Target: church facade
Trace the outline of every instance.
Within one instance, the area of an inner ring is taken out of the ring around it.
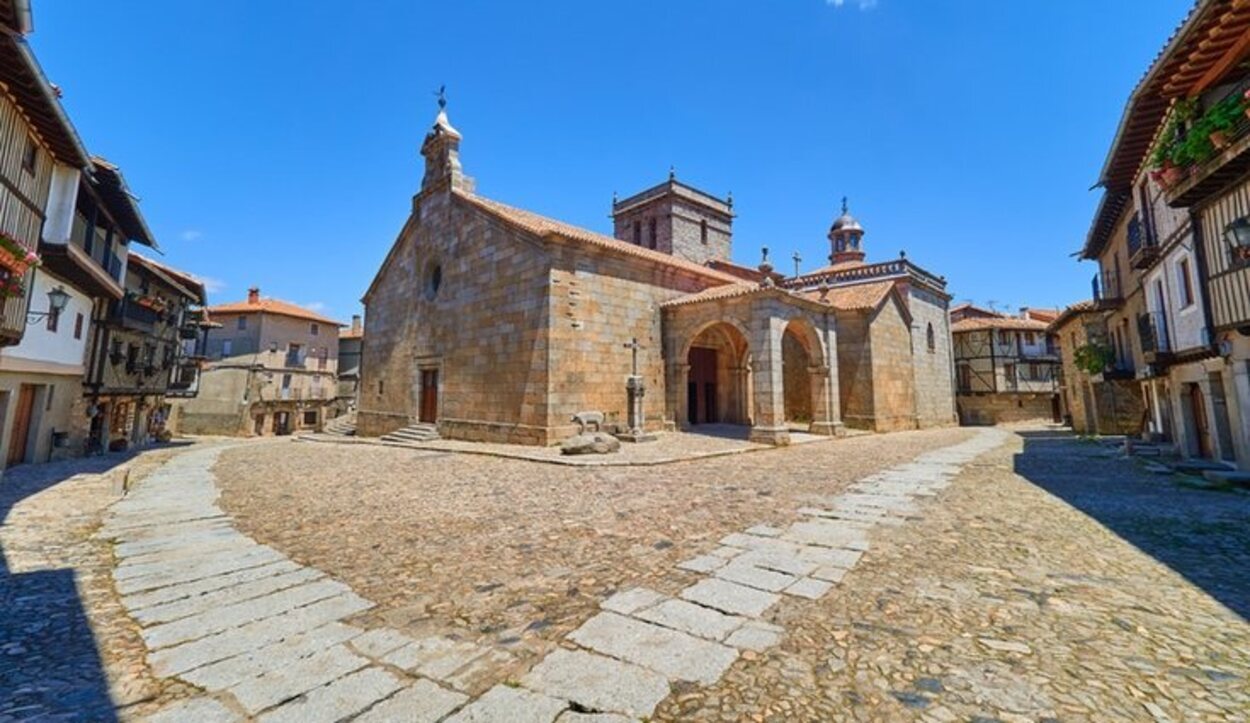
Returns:
[[[585,411],[602,411],[610,424],[625,425],[635,339],[638,373],[645,386],[645,430],[658,431],[721,423],[747,426],[753,440],[786,445],[793,429],[833,435],[846,426],[883,431],[953,424],[955,417],[946,282],[903,259],[867,264],[862,247],[863,228],[845,211],[830,230],[831,265],[799,276],[785,277],[766,262],[752,269],[731,263],[733,203],[670,178],[664,183],[613,203],[614,236],[596,233],[479,196],[459,163],[461,137],[442,110],[422,145],[425,173],[410,214],[364,298],[366,309],[358,411],[358,434],[375,437],[417,423],[434,426],[442,437],[539,445],[555,444],[578,431],[572,415]]]

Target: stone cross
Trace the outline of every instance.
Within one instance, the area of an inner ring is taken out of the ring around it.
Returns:
[[[444,83],[434,94],[437,98],[437,102],[440,110],[445,109],[447,101],[446,102],[445,85]]]
[[[795,277],[798,277],[800,274],[800,270],[801,258],[800,254],[796,251],[792,256],[795,266]]]
[[[624,348],[632,349],[632,376],[639,376],[638,361],[638,352],[646,348],[641,345],[636,337],[633,337],[630,342],[623,344]]]

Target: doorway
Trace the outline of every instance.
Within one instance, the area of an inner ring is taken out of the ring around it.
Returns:
[[[290,412],[282,411],[274,413],[274,434],[279,436],[290,434],[291,426]]]
[[[421,375],[419,415],[418,422],[431,424],[436,423],[438,414],[438,389],[439,373],[437,369],[422,369]]]
[[[1199,384],[1191,383],[1186,385],[1191,415],[1193,420],[1198,455],[1203,458],[1209,458],[1213,457],[1212,447],[1205,400]]]
[[[689,355],[690,368],[687,387],[688,419],[689,424],[705,424],[716,423],[719,419],[716,408],[717,392],[717,349],[692,346]]]
[[[35,391],[34,385],[26,384],[21,384],[18,395],[6,462],[6,466],[12,466],[26,461],[31,422],[34,407]]]

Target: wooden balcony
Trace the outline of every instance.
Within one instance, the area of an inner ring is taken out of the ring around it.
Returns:
[[[1114,272],[1106,271],[1095,275],[1091,283],[1093,300],[1101,306],[1111,308],[1117,307],[1123,304],[1123,296],[1119,279]]]
[[[92,296],[116,299],[120,299],[124,293],[124,289],[118,281],[117,276],[75,243],[57,244],[40,242],[40,253],[44,264],[49,271],[63,278]]]
[[[1157,240],[1142,221],[1139,215],[1135,215],[1130,221],[1127,228],[1127,242],[1130,264],[1135,269],[1143,269],[1149,267],[1159,258],[1160,250]]]

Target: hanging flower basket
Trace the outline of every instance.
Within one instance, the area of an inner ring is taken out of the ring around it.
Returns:
[[[0,272],[0,298],[6,299],[11,298],[19,298],[25,296],[25,289],[22,275],[9,272]]]
[[[0,232],[0,267],[7,269],[14,275],[19,276],[24,275],[28,268],[39,265],[41,261],[38,255],[7,234]]]

